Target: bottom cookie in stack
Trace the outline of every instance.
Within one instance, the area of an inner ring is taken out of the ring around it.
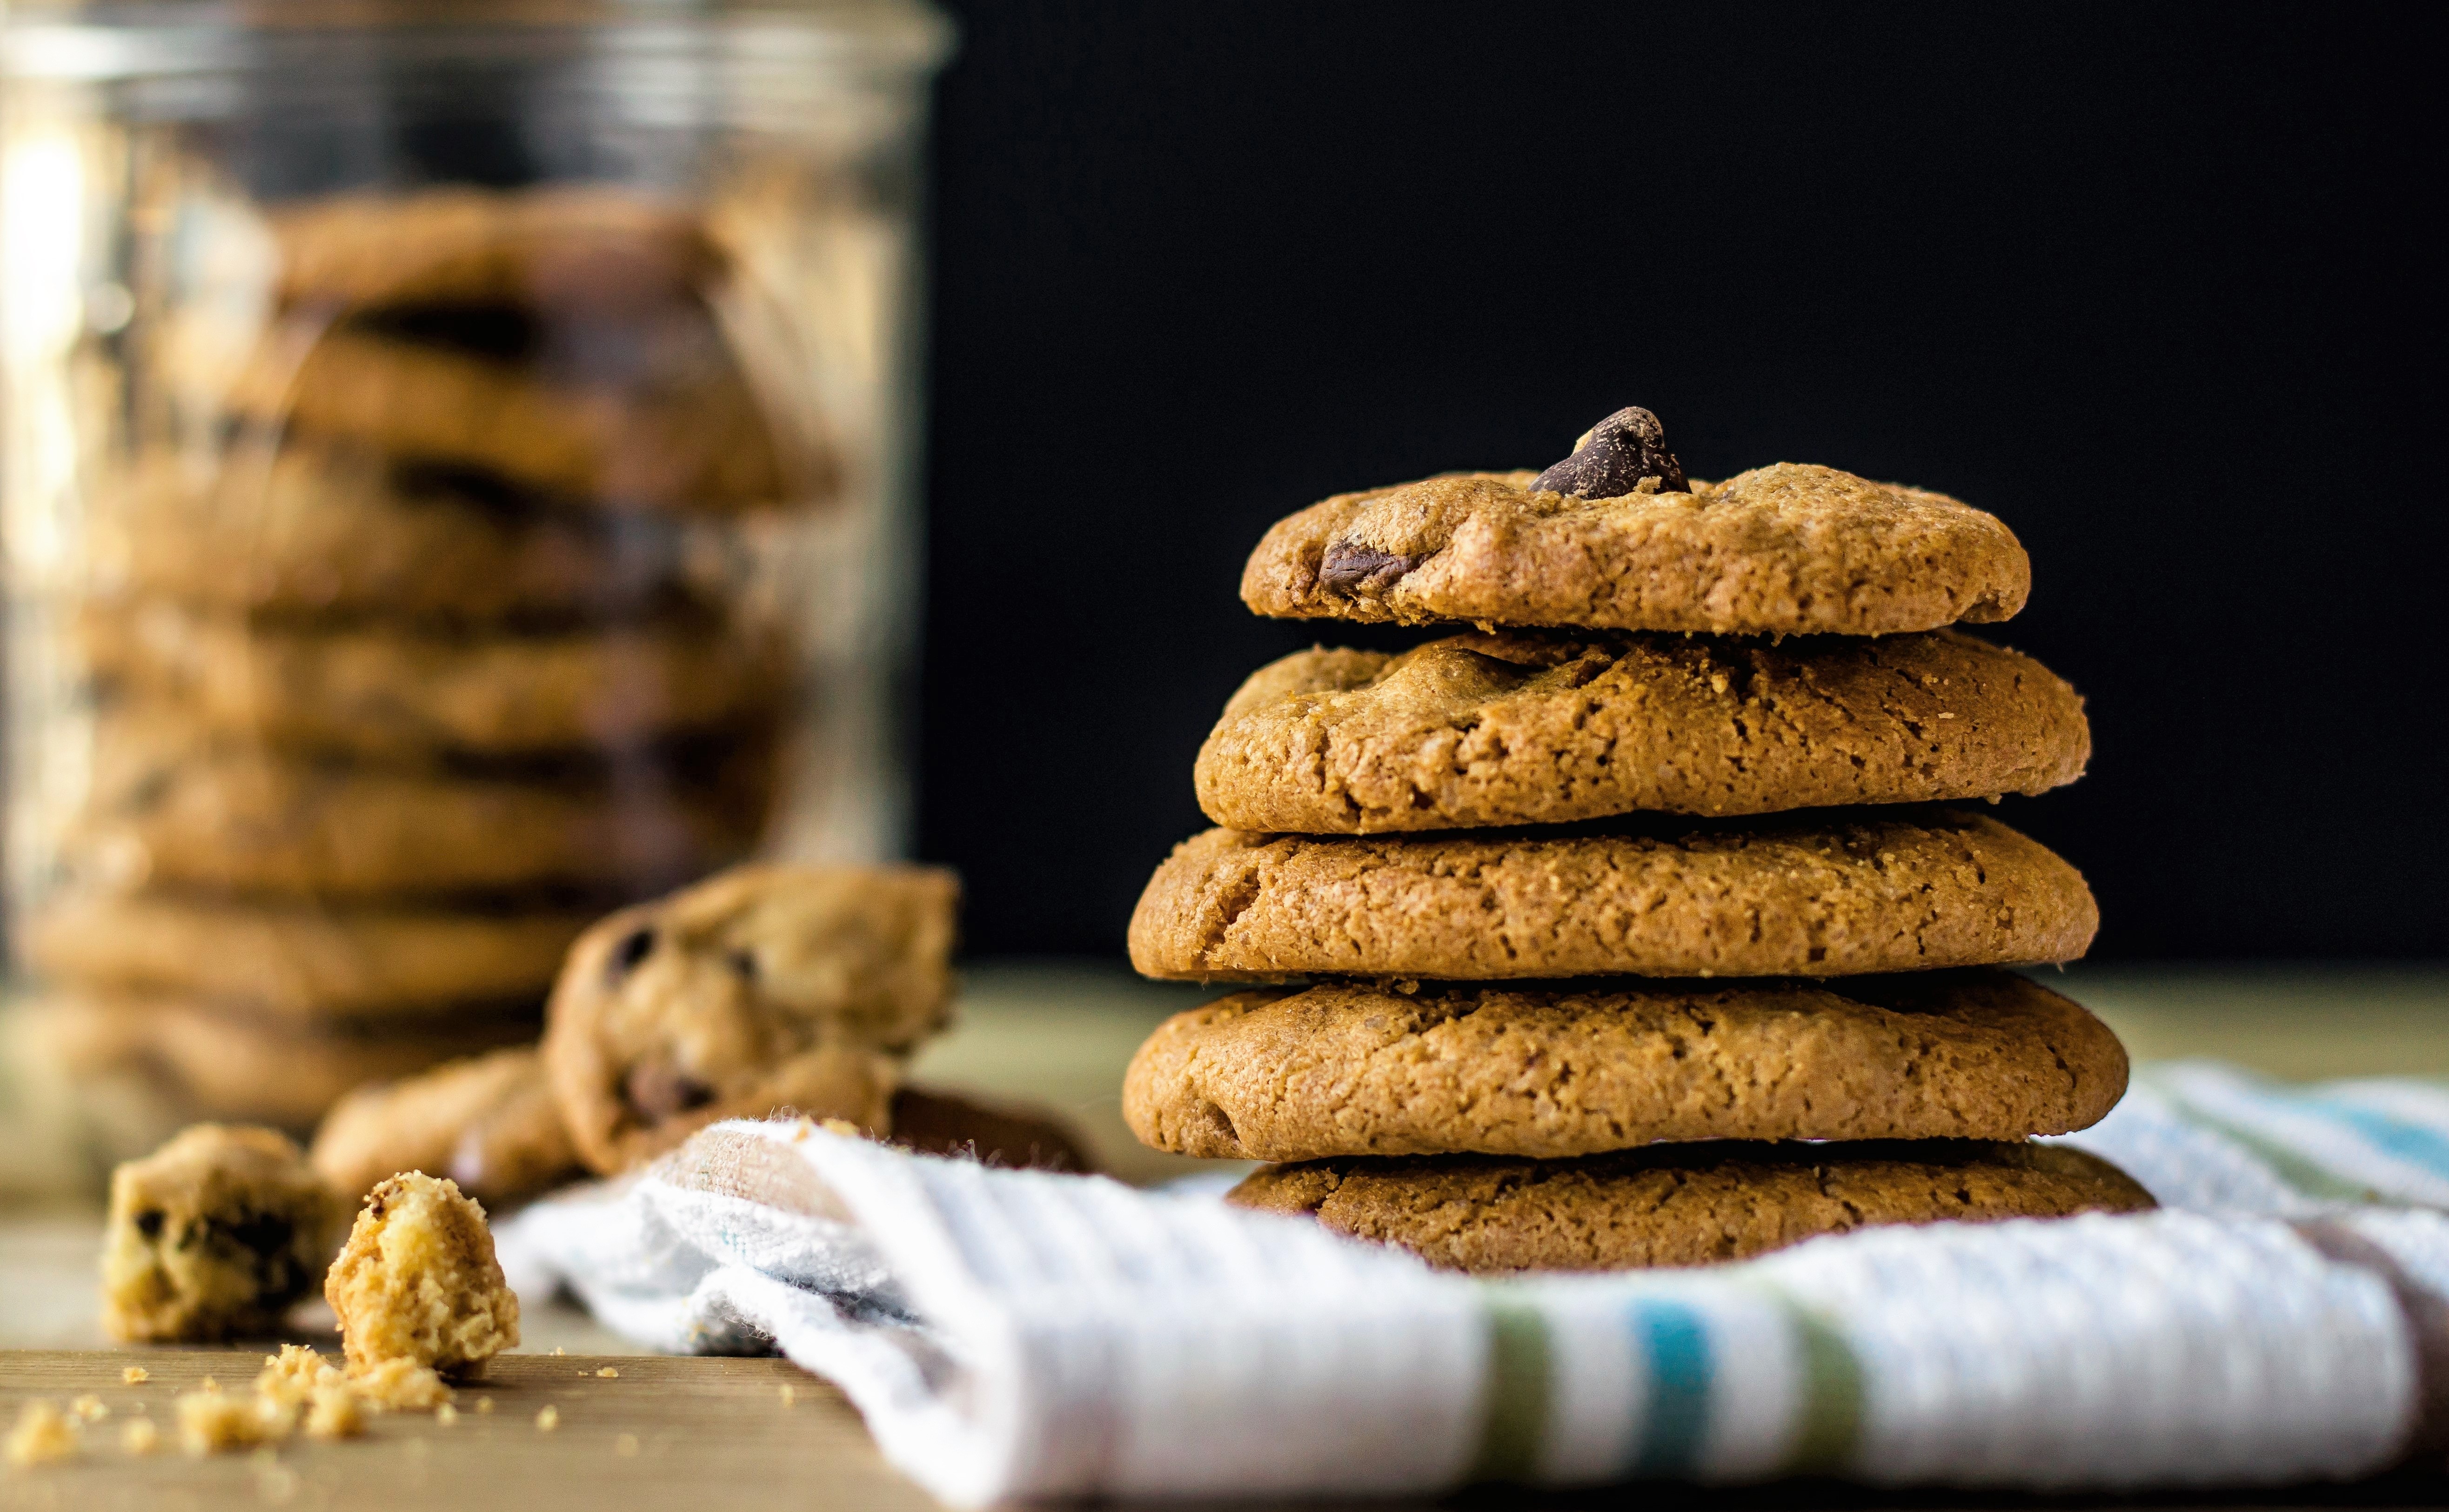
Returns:
[[[1233,1189],[1226,1200],[1246,1208],[1313,1216],[1336,1233],[1407,1248],[1438,1268],[1478,1273],[1588,1271],[1710,1264],[1742,1259],[1808,1238],[1874,1225],[2060,1216],[2090,1211],[2127,1212],[2154,1206],[2148,1192],[2106,1161],[2075,1150],[2034,1142],[1922,1139],[1829,1142],[1718,1140],[1659,1145],[1580,1158],[1544,1161],[1472,1156],[1330,1159],[1264,1167]]]
[[[1254,1175],[1235,1195],[1246,1206],[1312,1213],[1330,1226],[1412,1248],[1434,1263],[1473,1270],[1597,1269],[1728,1259],[1861,1224],[2043,1215],[2149,1206],[2150,1197],[2101,1161],[2025,1141],[2093,1123],[2123,1095],[2128,1061],[2113,1033],[2078,1005],[2010,971],[1967,969],[1826,981],[1642,982],[1517,987],[1451,984],[1339,985],[1240,993],[1168,1020],[1137,1053],[1125,1081],[1124,1115],[1143,1142],[1179,1154],[1290,1162]]]

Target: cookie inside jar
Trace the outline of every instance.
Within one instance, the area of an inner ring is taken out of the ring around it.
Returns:
[[[275,199],[204,219],[125,341],[127,445],[102,469],[87,508],[87,557],[75,592],[46,605],[73,682],[51,736],[78,748],[73,800],[52,824],[20,948],[47,984],[50,1031],[85,1079],[127,1083],[149,1116],[120,1142],[138,1147],[190,1118],[247,1119],[306,1132],[363,1066],[392,1075],[535,1038],[562,957],[592,921],[754,855],[813,772],[807,732],[811,662],[823,660],[794,584],[829,538],[866,531],[832,413],[774,354],[793,349],[792,319],[735,244],[756,222],[689,198],[596,182],[423,187]],[[252,1055],[243,1069],[221,1067],[206,1024]],[[321,1080],[281,1076],[284,1064],[340,1067]]]

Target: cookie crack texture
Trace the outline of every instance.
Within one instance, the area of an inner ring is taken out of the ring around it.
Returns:
[[[2028,657],[1950,631],[1873,641],[1706,641],[1678,637],[1562,638],[1514,633],[1447,637],[1398,656],[1314,649],[1264,667],[1237,693],[1200,752],[1195,777],[1202,806],[1216,823],[1251,831],[1357,833],[1566,822],[1644,811],[1716,815],[2041,793],[2080,776],[2091,750],[2081,698]]]

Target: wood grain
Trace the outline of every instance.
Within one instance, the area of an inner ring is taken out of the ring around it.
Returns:
[[[211,1374],[226,1388],[245,1389],[264,1357],[260,1349],[0,1352],[0,1420],[12,1424],[27,1399],[99,1396],[112,1416],[84,1429],[85,1451],[74,1461],[0,1473],[0,1508],[67,1512],[218,1512],[222,1508],[380,1509],[384,1512],[542,1512],[546,1508],[693,1509],[897,1509],[936,1505],[883,1464],[850,1405],[830,1388],[781,1359],[511,1355],[493,1361],[487,1380],[461,1389],[457,1422],[445,1427],[431,1414],[385,1414],[362,1439],[327,1444],[295,1438],[274,1449],[194,1459],[173,1446],[141,1459],[119,1449],[120,1426],[133,1416],[149,1416],[174,1440],[172,1398]],[[134,1364],[152,1372],[146,1384],[124,1385],[120,1372]],[[534,1418],[549,1404],[558,1410],[558,1426],[542,1432]]]

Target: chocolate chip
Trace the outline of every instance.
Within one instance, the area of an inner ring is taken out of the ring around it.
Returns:
[[[759,975],[759,967],[757,958],[753,952],[744,948],[733,948],[725,953],[725,961],[734,973],[746,982],[755,982]]]
[[[146,1241],[158,1240],[164,1226],[166,1215],[164,1211],[157,1209],[147,1209],[135,1214],[134,1222],[140,1234]]]
[[[241,1247],[260,1255],[275,1255],[287,1251],[295,1235],[295,1226],[286,1216],[267,1213],[247,1213],[219,1225],[221,1231]]]
[[[655,932],[651,927],[641,927],[623,938],[615,947],[607,962],[607,974],[608,981],[616,985],[646,959],[653,951],[656,942]]]
[[[650,1062],[632,1066],[624,1082],[627,1101],[651,1120],[660,1121],[704,1106],[714,1101],[715,1090],[665,1062]]]
[[[1689,492],[1687,482],[1676,458],[1667,448],[1662,424],[1652,412],[1637,407],[1626,407],[1599,422],[1569,457],[1543,471],[1531,487],[1533,492],[1555,492],[1592,498],[1613,498],[1636,492],[1643,478],[1657,478],[1657,491]]]
[[[1392,554],[1351,543],[1337,542],[1327,545],[1321,567],[1321,582],[1327,590],[1345,595],[1379,595],[1419,565],[1421,557]]]

